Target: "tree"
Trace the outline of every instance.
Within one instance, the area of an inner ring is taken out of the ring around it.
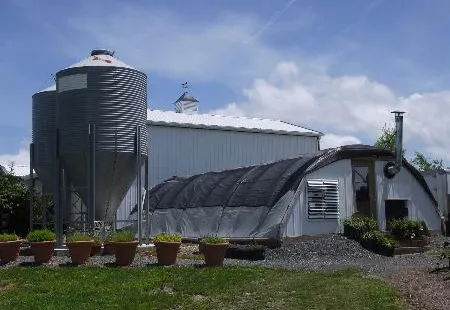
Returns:
[[[430,159],[426,157],[423,153],[416,151],[414,157],[409,160],[418,170],[423,171],[427,171],[439,169],[442,169],[444,165],[442,159]],[[393,153],[395,153],[396,132],[395,128],[388,127],[387,125],[384,125],[381,136],[375,142],[374,146],[388,150]],[[403,157],[405,154],[405,149],[402,149]]]
[[[24,237],[28,233],[29,227],[29,211],[30,201],[29,190],[23,179],[15,175],[11,172],[0,173],[0,232],[14,233]],[[34,201],[35,201],[33,213],[35,222],[41,222],[41,209],[43,203],[50,213],[54,209],[51,200],[42,198],[35,191],[34,196]],[[9,167],[10,171],[14,171]]]
[[[425,155],[419,152],[415,152],[415,156],[411,161],[412,164],[416,166],[419,170],[423,171],[427,171],[441,169],[443,168],[443,160],[441,159],[430,159],[425,157]]]
[[[29,206],[29,197],[28,190],[26,186],[19,177],[16,176],[11,173],[0,174],[0,216],[2,220],[0,224],[0,228],[2,228],[9,232],[14,232],[22,236],[27,232],[29,216],[28,214]]]
[[[374,145],[376,147],[384,149],[389,151],[393,153],[395,153],[396,132],[395,128],[388,127],[386,123],[382,129],[382,133],[381,136],[377,139]],[[404,155],[405,151],[403,148],[403,153]]]

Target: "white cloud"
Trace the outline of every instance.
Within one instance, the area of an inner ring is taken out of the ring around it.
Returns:
[[[29,165],[30,161],[29,148],[26,147],[27,143],[23,141],[22,146],[16,154],[4,154],[0,155],[0,164],[4,167],[9,171],[10,164],[12,164],[14,169],[14,174],[20,176],[28,175],[30,167]]]
[[[349,135],[341,136],[333,134],[325,134],[322,138],[320,142],[321,149],[324,149],[337,147],[345,145],[357,144],[361,143],[360,139],[357,138],[353,136],[347,136]]]
[[[405,140],[406,148],[410,150],[417,150],[449,161],[450,129],[447,125],[450,121],[450,114],[444,113],[450,102],[450,91],[434,93],[413,94],[407,97],[399,97],[387,86],[371,80],[365,76],[341,76],[333,77],[323,71],[312,70],[292,62],[280,62],[268,79],[256,78],[251,86],[242,91],[247,100],[240,102],[234,102],[219,110],[213,111],[213,113],[263,117],[280,119],[322,131],[328,135],[323,138],[323,147],[357,143],[361,141],[368,144],[373,144],[385,123],[393,124],[393,117],[390,111],[397,110],[405,111]]]

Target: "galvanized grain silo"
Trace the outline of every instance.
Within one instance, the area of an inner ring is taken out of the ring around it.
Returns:
[[[147,98],[147,78],[145,74],[129,66],[113,57],[113,53],[106,50],[93,50],[90,57],[56,73],[57,89],[57,118],[59,134],[58,141],[58,151],[62,166],[67,173],[72,183],[88,207],[88,220],[113,221],[116,210],[136,176],[137,165],[143,163],[147,155],[147,135],[146,120]]]
[[[56,140],[56,85],[55,85],[36,93],[32,97],[32,127],[33,165],[34,169],[41,180],[42,180],[44,193],[49,194],[54,194],[55,182],[55,178]]]

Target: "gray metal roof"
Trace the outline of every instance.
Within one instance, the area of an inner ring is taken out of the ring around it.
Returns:
[[[177,127],[185,127],[235,131],[242,131],[255,132],[272,133],[292,135],[322,136],[323,133],[292,124],[283,121],[277,120],[231,116],[214,115],[208,114],[192,114],[178,113],[170,111],[151,110],[147,110],[147,122],[151,125],[155,125]]]
[[[199,102],[198,100],[191,95],[186,92],[185,92],[175,101],[178,102],[186,101],[191,102]]]
[[[125,68],[134,69],[136,69],[115,58],[109,55],[102,54],[104,55],[98,55],[90,56],[86,58],[81,61],[74,64],[65,69],[80,67],[104,66],[111,67],[121,67]]]
[[[47,88],[37,92],[38,93],[53,91],[56,91],[56,84],[53,84],[53,85]]]

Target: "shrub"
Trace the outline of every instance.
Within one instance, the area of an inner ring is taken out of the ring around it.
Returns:
[[[356,216],[352,216],[352,217],[344,220],[344,235],[349,238],[359,241],[363,235],[368,232],[373,231],[378,229],[376,219],[370,217]]]
[[[389,222],[390,230],[391,228],[391,233],[395,238],[402,239],[420,239],[430,235],[429,231],[425,222],[420,220],[412,220],[404,218],[402,219],[394,219]]]
[[[122,231],[118,232],[112,233],[109,239],[110,242],[131,242],[135,240],[134,235],[135,234],[131,231]]]
[[[153,240],[155,242],[181,242],[182,238],[181,236],[176,234],[171,234],[163,233],[154,237]]]
[[[19,240],[18,239],[18,236],[15,234],[8,234],[4,233],[6,234],[0,234],[0,242],[15,241]]]
[[[54,232],[48,229],[37,229],[39,230],[34,230],[29,233],[27,237],[27,240],[30,242],[37,242],[50,241],[54,241],[56,238],[56,236]]]
[[[69,242],[86,241],[93,241],[93,237],[87,234],[79,233],[74,233],[68,236],[67,235],[66,241]]]
[[[224,243],[228,243],[228,240],[224,238],[217,236],[213,236],[209,235],[204,237],[199,241],[202,243],[210,243],[215,244]]]
[[[381,232],[377,230],[373,230],[363,234],[361,239],[361,243],[363,247],[376,253],[389,256],[393,256],[396,245],[396,241],[391,238],[387,236]]]

